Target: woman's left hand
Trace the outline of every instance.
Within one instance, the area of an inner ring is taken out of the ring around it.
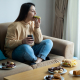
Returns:
[[[37,18],[34,19],[35,23],[35,28],[39,28],[40,26],[40,17],[39,19]]]

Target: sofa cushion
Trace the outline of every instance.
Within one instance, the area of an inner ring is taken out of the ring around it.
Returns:
[[[7,27],[11,24],[11,22],[9,23],[1,23],[0,26],[0,46],[1,50],[3,53],[4,55],[4,49],[5,39],[7,31]]]
[[[0,60],[7,59],[4,55],[0,49]]]
[[[31,65],[33,69],[39,68],[45,66],[49,65],[60,62],[60,61],[56,59],[52,59],[52,60],[43,61],[43,62],[35,64],[36,65]]]
[[[64,58],[64,56],[62,56],[50,53],[48,56],[50,57],[50,60],[55,59],[60,60],[58,61],[62,61]]]
[[[1,70],[0,68],[0,80],[3,80],[4,77],[15,74],[26,71],[34,69],[32,67],[26,64],[19,62],[16,61],[11,59],[7,59],[5,60],[0,61],[0,66],[1,64],[1,63],[5,62],[10,61],[14,62],[16,65],[17,66],[13,69],[9,70]]]

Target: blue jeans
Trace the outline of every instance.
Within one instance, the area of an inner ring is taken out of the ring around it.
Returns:
[[[46,58],[53,46],[53,42],[49,39],[46,39],[44,40],[38,44],[36,44],[33,46],[32,47],[27,44],[23,44],[14,49],[13,53],[12,54],[12,59],[22,62],[29,61],[35,62],[37,59],[37,57],[42,58],[44,61]]]

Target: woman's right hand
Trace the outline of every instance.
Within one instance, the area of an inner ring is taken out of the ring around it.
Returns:
[[[28,37],[22,40],[22,44],[31,44],[35,41],[31,38],[33,37]]]

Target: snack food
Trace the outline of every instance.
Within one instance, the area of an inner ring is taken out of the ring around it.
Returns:
[[[60,66],[56,67],[48,68],[49,71],[56,73],[61,73],[65,70]]]
[[[7,64],[11,63],[9,62],[11,61],[7,61]]]
[[[14,63],[15,62],[10,62],[10,65],[13,65]]]
[[[2,66],[5,66],[5,63],[2,63]]]
[[[7,67],[3,66],[2,69],[5,69]]]
[[[38,16],[34,16],[34,18],[39,18],[37,19],[41,18],[40,19],[42,18]]]
[[[73,75],[80,75],[80,70],[74,70],[73,73]]]
[[[57,79],[61,79],[61,75],[59,73],[55,73],[57,74],[54,74],[54,78]]]
[[[70,66],[71,67],[77,65],[77,61],[75,60],[68,59],[64,59],[63,61],[62,59],[62,65],[65,66]]]
[[[9,69],[10,67],[10,69],[15,67],[16,64],[13,62],[8,61],[4,63],[2,63],[2,69]]]
[[[58,73],[57,73],[53,75],[48,75],[44,78],[47,80],[61,80],[61,75]]]
[[[52,76],[48,75],[46,78],[46,80],[52,80],[54,78]]]
[[[6,68],[14,68],[14,65],[6,65]]]

